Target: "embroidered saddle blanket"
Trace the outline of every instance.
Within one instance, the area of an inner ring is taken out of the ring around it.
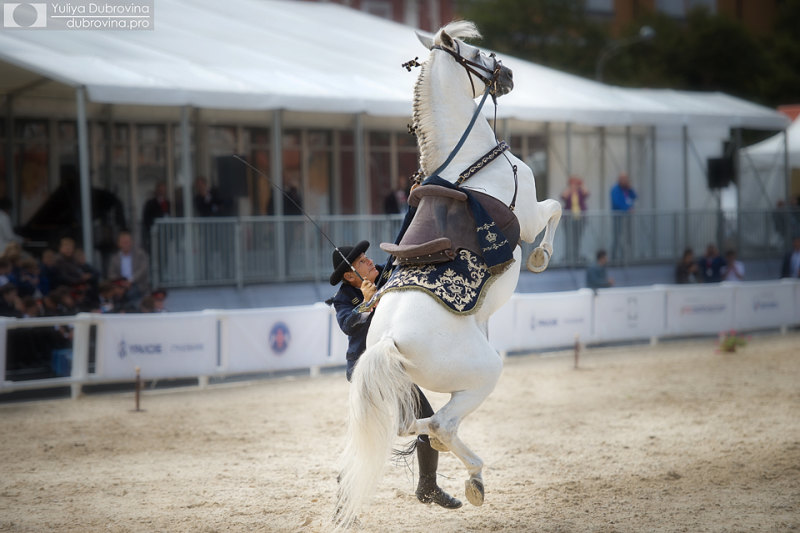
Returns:
[[[382,296],[391,291],[406,290],[420,290],[432,296],[450,311],[457,314],[470,315],[478,310],[488,289],[496,278],[490,272],[485,262],[476,253],[462,248],[451,261],[436,264],[400,265],[395,268],[388,280],[370,301],[362,303],[357,310],[361,312],[370,310],[376,305]]]

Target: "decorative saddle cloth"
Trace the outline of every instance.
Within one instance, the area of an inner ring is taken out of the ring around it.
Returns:
[[[467,315],[474,313],[478,310],[486,292],[496,278],[489,271],[485,262],[471,250],[461,249],[451,261],[435,264],[400,265],[395,268],[386,283],[370,301],[362,303],[357,310],[361,312],[372,309],[386,293],[399,290],[419,290],[427,293],[453,313]]]

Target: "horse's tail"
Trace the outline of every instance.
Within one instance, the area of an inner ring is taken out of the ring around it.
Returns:
[[[367,350],[359,359],[353,373],[349,396],[349,418],[346,442],[341,458],[338,499],[335,518],[336,525],[346,527],[353,523],[362,506],[369,500],[376,488],[398,432],[410,428],[415,420],[415,407],[419,400],[413,383],[403,367],[409,363],[398,350],[392,338],[383,338]]]

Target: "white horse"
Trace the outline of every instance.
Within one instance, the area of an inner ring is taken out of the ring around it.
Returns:
[[[453,452],[467,467],[466,496],[471,505],[483,504],[482,460],[463,443],[457,434],[461,421],[481,404],[493,390],[501,374],[503,360],[487,340],[488,318],[508,300],[516,288],[520,270],[521,248],[516,246],[511,267],[498,275],[476,313],[465,315],[453,314],[422,291],[408,290],[385,293],[375,311],[367,339],[367,348],[355,368],[350,386],[347,440],[342,455],[336,520],[339,526],[352,523],[377,486],[396,437],[428,434],[435,449]],[[461,39],[481,37],[473,23],[462,21],[448,24],[431,39],[417,34],[421,42],[432,52],[420,71],[414,93],[414,123],[419,147],[421,168],[427,176],[443,163],[464,132],[476,108],[475,99],[482,95],[487,83],[495,83],[497,97],[512,89],[511,71]],[[561,215],[560,203],[552,199],[537,202],[533,172],[524,162],[509,154],[510,162],[518,168],[516,183],[511,165],[503,156],[496,158],[461,187],[486,193],[509,205],[516,191],[515,213],[519,220],[521,239],[530,243],[545,229],[543,240],[527,262],[531,271],[544,271],[551,256],[554,234]],[[480,116],[459,152],[439,176],[454,184],[460,173],[498,144],[489,122]],[[431,391],[450,394],[450,400],[429,419],[415,419],[414,412],[416,398],[413,383]],[[470,73],[461,58],[474,67]],[[477,78],[478,71],[486,80]]]

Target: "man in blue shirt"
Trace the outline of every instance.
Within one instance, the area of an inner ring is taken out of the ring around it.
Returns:
[[[635,201],[637,197],[635,190],[631,187],[629,178],[626,173],[620,173],[617,184],[611,189],[611,201],[613,224],[612,249],[611,251],[612,259],[615,260],[622,256],[627,257],[630,248],[631,240],[631,221],[628,216],[633,210]]]
[[[332,286],[341,283],[338,293],[332,298],[338,323],[342,331],[348,336],[347,365],[346,376],[349,382],[358,359],[366,349],[366,338],[374,311],[358,312],[357,307],[364,301],[369,301],[377,290],[376,283],[379,278],[388,277],[390,270],[381,265],[375,265],[365,254],[370,242],[362,241],[354,246],[342,246],[333,252],[333,263],[334,271],[329,280]],[[419,435],[415,444],[419,468],[419,479],[416,495],[421,503],[435,503],[447,509],[456,509],[462,507],[462,502],[443,491],[437,484],[438,452],[431,447],[427,435]],[[416,387],[419,398],[417,418],[429,418],[435,413],[420,388]]]
[[[596,252],[596,263],[588,267],[586,273],[586,281],[587,287],[595,290],[599,288],[607,288],[613,286],[614,282],[608,275],[606,267],[608,260],[606,251],[601,249]]]

